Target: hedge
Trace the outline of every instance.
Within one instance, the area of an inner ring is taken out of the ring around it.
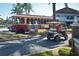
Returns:
[[[71,50],[73,49],[65,48],[60,48],[59,51],[58,51],[60,56],[75,56],[76,54]]]

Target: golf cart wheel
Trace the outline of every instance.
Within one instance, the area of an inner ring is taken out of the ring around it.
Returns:
[[[66,41],[68,38],[68,36],[66,35],[64,37]]]
[[[60,35],[59,37],[58,35],[54,37],[55,42],[56,41],[59,41],[60,39]]]
[[[48,38],[47,36],[47,40],[50,40],[49,36]]]

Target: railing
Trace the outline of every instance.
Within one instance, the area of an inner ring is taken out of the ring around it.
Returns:
[[[77,48],[79,48],[79,39],[75,38],[74,39],[74,43]]]

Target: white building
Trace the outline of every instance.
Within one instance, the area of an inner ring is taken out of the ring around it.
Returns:
[[[79,20],[79,11],[71,8],[70,7],[66,7],[64,8],[63,8],[59,10],[56,11],[56,19],[59,19],[59,21],[66,22],[68,24],[69,24],[73,23],[75,19],[78,20]]]

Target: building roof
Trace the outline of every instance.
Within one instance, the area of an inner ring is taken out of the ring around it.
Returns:
[[[24,14],[20,15],[15,15],[11,17],[25,17],[30,18],[28,17],[33,18],[42,18],[49,19],[53,19],[52,16],[48,16],[38,15],[27,15]]]
[[[63,8],[59,10],[56,11],[56,13],[60,13],[69,14],[79,14],[79,11],[68,7],[64,7],[66,8]]]

